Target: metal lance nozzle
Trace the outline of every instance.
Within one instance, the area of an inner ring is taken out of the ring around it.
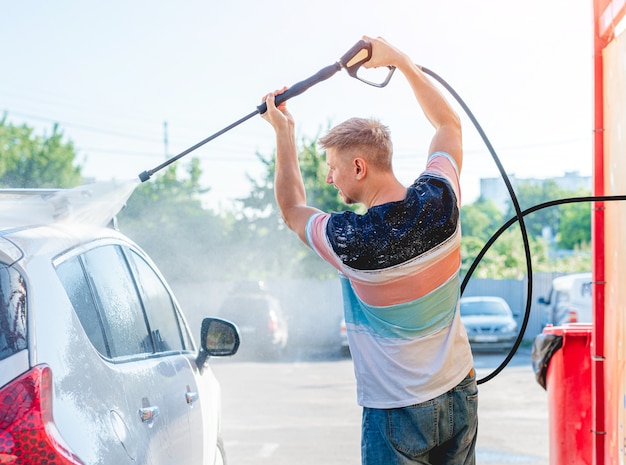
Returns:
[[[139,174],[139,176],[138,176],[141,182],[144,182],[150,179],[152,173],[146,170]]]

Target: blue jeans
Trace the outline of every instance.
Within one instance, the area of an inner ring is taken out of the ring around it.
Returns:
[[[474,369],[472,373],[454,388],[438,397],[429,401],[407,407],[392,409],[378,409],[364,408],[362,424],[362,465],[475,465],[475,450],[478,420],[477,414],[478,393]]]

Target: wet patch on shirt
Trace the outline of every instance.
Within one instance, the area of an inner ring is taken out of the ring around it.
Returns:
[[[363,216],[352,212],[332,213],[327,224],[327,235],[334,251],[345,265],[358,270],[379,270],[398,265],[421,255],[443,243],[456,232],[459,216],[457,200],[451,185],[442,178],[431,176],[421,176],[408,190],[404,200],[371,207]]]

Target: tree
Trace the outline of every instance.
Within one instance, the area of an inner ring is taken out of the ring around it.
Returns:
[[[591,214],[588,203],[574,203],[550,207],[531,213],[524,218],[528,233],[534,237],[543,237],[545,228],[549,228],[552,237],[556,238],[558,247],[571,250],[590,243],[591,237]],[[537,185],[530,183],[522,183],[515,189],[522,210],[550,201],[573,197],[591,195],[588,191],[581,189],[577,191],[567,190],[559,188],[555,181],[549,180]],[[509,201],[508,218],[515,216],[515,211]]]
[[[577,272],[591,270],[591,255],[583,248],[589,245],[590,235],[590,212],[588,203],[572,203],[546,209],[549,215],[537,215],[541,210],[525,217],[531,252],[533,271],[558,272]],[[466,275],[475,259],[494,233],[504,224],[505,220],[493,203],[480,199],[474,203],[462,206],[461,213],[462,233],[461,254],[462,258],[461,275]],[[479,278],[521,278],[527,273],[526,260],[519,226],[516,222],[493,243],[474,271],[473,276]],[[587,195],[585,191],[573,192],[549,188],[545,190],[528,185],[521,191],[525,193],[522,209],[530,208],[533,202],[543,203],[548,200]],[[551,250],[548,242],[542,235],[543,225],[539,221],[549,221],[561,231],[558,236],[559,245],[570,250],[560,251]],[[556,196],[548,199],[547,191]],[[568,240],[563,240],[566,235]]]
[[[265,173],[258,179],[250,179],[253,187],[249,196],[240,200],[242,207],[239,215],[245,226],[245,232],[248,236],[252,258],[248,269],[254,268],[257,274],[275,277],[325,277],[336,276],[335,272],[311,250],[304,246],[293,232],[289,231],[283,221],[274,196],[275,152],[269,158],[257,153],[258,158],[266,167]],[[308,204],[326,212],[338,211],[348,209],[357,210],[363,207],[345,205],[341,199],[336,188],[326,183],[327,168],[324,162],[324,155],[318,151],[315,140],[303,139],[298,145],[298,157],[306,191]]]
[[[582,203],[573,203],[559,206],[559,232],[557,236],[557,241],[560,248],[572,250],[590,245],[591,235],[591,206],[589,202]],[[571,197],[580,196],[586,196],[590,195],[588,191],[581,190],[570,194]]]
[[[6,113],[0,121],[0,186],[15,188],[63,188],[74,187],[82,183],[81,167],[75,164],[76,153],[72,141],[63,142],[63,134],[56,123],[53,126],[51,137],[34,135],[34,130],[26,125],[16,126],[7,122]]]
[[[559,188],[556,182],[552,180],[548,180],[539,184],[535,184],[528,182],[523,182],[516,186],[515,191],[522,211],[536,205],[563,197],[563,190]],[[542,237],[545,227],[550,228],[551,233],[555,235],[558,228],[558,211],[548,208],[531,213],[524,218],[524,221],[529,234],[535,237]],[[515,216],[516,214],[510,199],[508,203],[507,219]]]
[[[127,202],[127,206],[118,216],[119,228],[144,248],[155,261],[169,281],[217,279],[225,277],[233,273],[228,258],[229,249],[236,246],[231,233],[232,222],[202,207],[201,196],[209,190],[203,189],[199,183],[201,172],[198,159],[193,158],[186,172],[186,176],[178,177],[176,164],[169,166],[163,173],[140,185]]]
[[[493,201],[480,198],[475,203],[461,206],[461,224],[463,236],[476,238],[486,242],[492,234],[494,234],[504,222],[504,216]]]
[[[507,231],[503,232],[491,246],[478,264],[472,276],[476,278],[521,279],[526,275],[527,269],[526,257],[521,233],[518,225],[513,225]],[[485,245],[484,241],[472,236],[462,238],[461,253],[462,258],[461,275],[465,275],[476,258]],[[547,246],[544,240],[530,236],[529,242],[532,265],[534,271],[546,270],[550,263],[547,252]]]

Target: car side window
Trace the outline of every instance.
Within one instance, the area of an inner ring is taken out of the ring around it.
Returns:
[[[143,258],[133,251],[129,251],[128,256],[137,280],[137,285],[145,310],[156,351],[160,352],[172,350],[178,351],[191,348],[187,336],[186,330],[179,325],[176,308],[171,295],[159,277],[152,268]]]
[[[57,266],[57,273],[62,282],[79,320],[84,330],[94,347],[104,356],[112,357],[105,341],[103,322],[94,301],[79,257],[74,257]]]
[[[153,352],[152,342],[147,326],[139,296],[125,259],[120,248],[116,246],[103,246],[87,251],[82,257],[88,279],[90,280],[96,302],[102,314],[103,326],[111,357],[120,357],[141,354],[148,354]]]
[[[94,347],[105,357],[114,358],[157,353],[170,351],[193,350],[194,346],[186,326],[181,320],[175,303],[169,291],[157,273],[144,258],[130,248],[113,245],[105,245],[90,250],[80,255],[67,259],[57,266],[57,271],[84,330]]]
[[[558,291],[556,292],[555,303],[560,303],[567,302],[571,299],[569,299],[569,294],[566,292],[562,291]]]
[[[26,288],[24,279],[18,271],[4,263],[0,263],[0,360],[4,359],[22,350],[27,348],[27,309]]]

